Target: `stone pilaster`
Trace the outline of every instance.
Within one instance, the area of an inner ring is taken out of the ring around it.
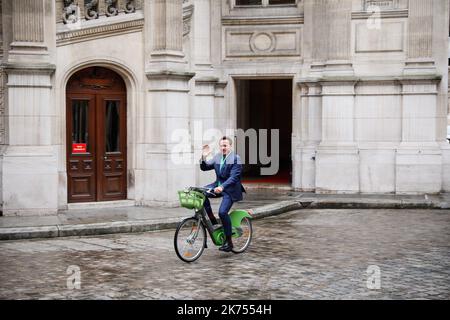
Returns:
[[[353,75],[353,69],[350,52],[351,46],[351,24],[352,0],[328,0],[326,7],[326,18],[328,29],[328,39],[327,37],[328,47],[327,61],[324,74],[330,76]]]
[[[215,121],[215,127],[225,133],[228,128],[228,122],[229,118],[228,113],[226,101],[226,89],[229,82],[223,81],[219,81],[215,84],[214,107],[216,111],[215,116],[216,114]]]
[[[326,3],[326,21],[329,22],[324,24],[328,26],[328,61],[346,61],[350,60],[350,49],[351,23],[352,1],[346,0],[328,0]]]
[[[359,192],[359,155],[354,133],[355,86],[356,80],[326,81],[322,82],[322,141],[318,148],[316,162],[316,192],[332,192],[355,193]]]
[[[308,191],[313,191],[315,188],[316,162],[316,155],[318,147],[322,139],[322,87],[320,83],[312,81],[314,82],[307,82],[302,84],[302,95],[300,119],[301,121],[301,143],[302,150],[300,158],[296,158],[301,164],[301,190]]]
[[[330,76],[353,75],[350,50],[351,48],[351,22],[352,0],[305,0],[305,15],[311,14],[313,18],[305,17],[305,27],[312,36],[309,41],[311,41],[311,47],[312,59],[311,72],[313,76],[316,72],[319,76],[323,73]]]
[[[191,121],[190,121],[194,154],[194,158],[199,159],[201,156],[201,151],[202,145],[207,144],[215,147],[220,137],[224,136],[226,132],[221,132],[216,126],[216,120],[218,115],[218,111],[215,107],[215,101],[216,85],[219,79],[210,77],[206,78],[195,78],[195,91],[194,102],[191,109]],[[212,173],[204,174],[198,170],[196,179],[199,185],[205,185],[215,177]]]
[[[195,2],[194,19],[194,42],[195,54],[194,58],[196,69],[203,71],[212,71],[211,66],[211,0],[199,0]]]
[[[3,31],[3,16],[2,18],[3,4],[1,0],[0,1],[0,62],[2,62],[3,58],[3,50],[4,52],[3,43],[4,45],[3,38],[4,40]]]
[[[49,0],[18,0],[10,3],[2,9],[3,16],[11,17],[4,25],[10,33],[8,39],[9,49],[4,58],[3,65],[7,78],[4,96],[6,102],[4,106],[7,112],[4,118],[7,134],[6,147],[3,153],[3,160],[1,173],[3,182],[2,194],[4,215],[19,215],[52,214],[57,212],[57,190],[58,180],[56,143],[55,139],[56,113],[51,91],[53,87],[52,78],[55,68],[52,62],[51,50],[54,39],[55,3]]]
[[[436,193],[440,192],[442,188],[442,152],[437,141],[437,126],[438,122],[437,105],[437,100],[438,94],[437,87],[440,79],[431,77],[420,79],[402,80],[402,93],[403,97],[402,106],[402,141],[397,151],[396,160],[396,193]]]
[[[404,73],[408,75],[436,74],[435,63],[433,57],[433,22],[434,0],[409,0],[409,7],[408,30],[408,43],[407,48],[408,60],[407,60]]]
[[[188,71],[184,56],[182,44],[183,31],[182,0],[149,0],[144,7],[146,15],[144,33],[146,44],[146,69],[147,83],[146,106],[143,124],[146,129],[143,146],[144,150],[144,176],[145,190],[143,198],[140,202],[144,205],[177,205],[177,191],[195,183],[194,168],[198,161],[194,160],[190,138],[190,127],[189,82],[195,74]]]
[[[16,60],[20,62],[30,60],[30,55],[37,60],[42,61],[39,55],[46,55],[48,49],[45,43],[44,33],[45,35],[44,26],[45,15],[44,12],[44,0],[17,0],[12,2],[12,41],[10,44],[9,61]],[[23,55],[28,55],[28,57],[23,57]]]
[[[151,12],[153,13],[150,18],[150,23],[152,31],[152,56],[157,56],[161,57],[168,56],[173,56],[182,57],[184,56],[182,47],[183,43],[182,39],[183,35],[182,4],[182,0],[151,0],[149,1]]]

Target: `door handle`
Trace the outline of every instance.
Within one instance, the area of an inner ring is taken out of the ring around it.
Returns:
[[[108,159],[107,156],[104,156],[104,160],[107,160]]]

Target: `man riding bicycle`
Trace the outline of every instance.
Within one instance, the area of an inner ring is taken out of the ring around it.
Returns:
[[[243,200],[242,192],[246,192],[241,183],[242,164],[240,157],[232,151],[232,140],[228,137],[223,137],[219,142],[221,152],[217,154],[209,161],[205,158],[212,153],[208,145],[203,146],[201,163],[199,168],[203,171],[215,170],[216,176],[216,181],[205,188],[214,189],[215,195],[208,195],[204,203],[204,207],[213,225],[218,224],[211,207],[208,197],[223,197],[219,210],[219,216],[223,225],[224,231],[226,238],[225,244],[218,249],[225,252],[229,252],[233,249],[232,236],[232,227],[230,218],[228,213],[234,203]]]

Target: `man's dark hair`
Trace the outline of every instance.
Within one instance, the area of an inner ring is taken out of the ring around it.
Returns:
[[[231,138],[226,136],[223,136],[220,140],[221,141],[226,140],[230,143],[230,147],[233,143],[233,142]]]

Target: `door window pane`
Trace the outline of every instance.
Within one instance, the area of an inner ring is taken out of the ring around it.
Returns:
[[[262,4],[262,0],[236,0],[236,5],[260,5]]]
[[[88,120],[89,122],[88,115],[88,100],[72,100],[72,144],[84,144],[88,145]]]
[[[119,144],[120,128],[119,105],[120,105],[119,101],[106,101],[105,122],[105,148],[106,152],[119,152]]]

